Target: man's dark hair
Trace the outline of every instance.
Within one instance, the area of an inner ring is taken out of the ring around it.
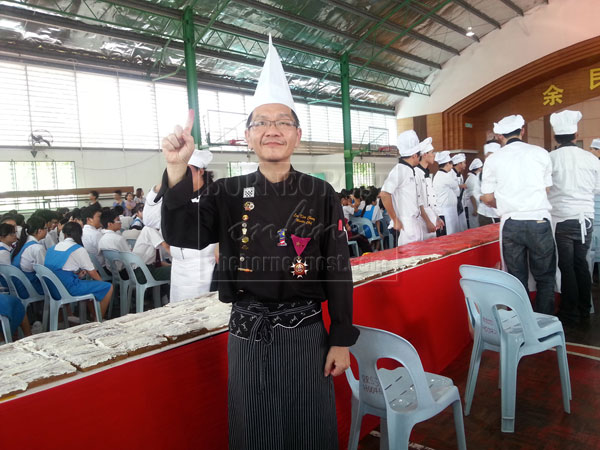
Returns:
[[[120,190],[116,190],[115,189],[114,194],[119,194],[117,195],[122,196],[122,191]]]
[[[16,224],[17,220],[17,216],[9,213],[5,213],[0,219],[0,224],[5,222],[9,220],[14,220]]]
[[[44,209],[38,209],[31,215],[34,216],[39,217],[43,219],[47,223],[52,221],[53,220],[58,220],[59,218],[57,213],[53,211]]]
[[[71,218],[74,220],[82,220],[81,213],[81,209],[79,208],[74,208],[69,214],[70,218]]]
[[[79,245],[83,246],[82,239],[82,228],[79,223],[75,222],[68,222],[63,228],[63,233],[66,238],[71,238]]]
[[[509,139],[515,137],[517,137],[518,138],[522,130],[522,128],[520,128],[503,135],[504,139]]]
[[[86,207],[81,209],[81,218],[85,225],[86,222],[87,224],[87,219],[92,219],[97,211],[99,210],[90,207]]]
[[[118,215],[123,215],[124,212],[124,208],[120,205],[116,205],[113,209],[114,212]]]
[[[485,144],[495,143],[500,144],[495,138],[491,139],[490,139],[485,142]]]
[[[299,118],[298,117],[294,110],[291,109],[291,111],[292,117],[297,127],[299,128],[300,126]],[[252,121],[253,111],[248,117],[247,119],[246,126],[247,130],[249,128]]]
[[[102,211],[100,219],[102,226],[103,229],[107,229],[109,224],[110,223],[114,223],[116,218],[118,217],[118,216],[113,209],[108,211]]]
[[[576,135],[574,134],[562,134],[560,135],[556,135],[554,136],[556,141],[559,145],[563,145],[574,142]]]
[[[2,223],[1,225],[0,223],[0,237],[4,238],[5,237],[11,234],[16,232],[16,227],[11,224],[6,223]]]
[[[99,192],[95,190],[92,190],[88,193],[90,194],[97,200],[99,196]]]
[[[143,211],[144,207],[144,204],[140,204],[142,203],[138,204],[132,209],[132,216],[136,215],[139,211]]]

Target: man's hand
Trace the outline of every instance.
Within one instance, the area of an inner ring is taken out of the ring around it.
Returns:
[[[437,228],[430,220],[426,220],[426,224],[428,232],[431,232],[429,233],[435,232]]]
[[[393,228],[398,231],[400,232],[403,228],[403,225],[401,221],[397,218],[395,219],[393,219]]]
[[[350,366],[350,357],[348,347],[332,346],[329,350],[326,359],[324,371],[324,376],[326,377],[330,375],[335,376],[343,374],[346,369]]]
[[[187,169],[187,165],[194,151],[195,147],[194,139],[191,135],[194,121],[194,110],[190,109],[188,114],[188,118],[184,129],[178,125],[175,127],[174,132],[166,137],[162,139],[162,150],[167,163],[167,169],[169,181],[169,187],[175,186],[183,178]]]
[[[473,217],[477,217],[478,213],[476,209],[473,209],[472,215]]]
[[[438,229],[440,230],[444,228],[445,226],[445,225],[442,219],[438,217],[436,221],[436,230]]]

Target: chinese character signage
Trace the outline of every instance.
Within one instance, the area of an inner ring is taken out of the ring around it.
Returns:
[[[593,90],[600,86],[600,68],[593,68],[595,69],[590,69],[590,90]]]
[[[562,98],[564,89],[559,88],[552,83],[543,93],[543,100],[544,98],[543,106],[553,106],[557,103],[562,104]]]

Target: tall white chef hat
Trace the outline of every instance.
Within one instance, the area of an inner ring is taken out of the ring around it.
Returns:
[[[483,148],[484,154],[485,155],[487,155],[489,153],[493,153],[501,148],[501,146],[499,143],[495,142],[492,142],[485,144]]]
[[[209,151],[203,150],[194,150],[194,152],[189,160],[188,164],[202,169],[208,167],[213,158],[213,154]]]
[[[591,147],[596,149],[600,149],[600,138],[596,138],[592,140]]]
[[[278,103],[288,106],[296,113],[295,106],[293,99],[277,50],[273,45],[271,36],[269,33],[269,44],[268,51],[251,104],[252,111],[259,106],[266,104]]]
[[[422,155],[434,150],[434,148],[432,144],[432,139],[433,138],[429,137],[420,142],[419,147],[419,153]]]
[[[418,136],[414,130],[407,130],[398,135],[397,140],[397,146],[401,157],[408,157],[413,155],[420,150],[420,142]]]
[[[582,117],[582,113],[579,111],[564,110],[564,111],[557,113],[552,113],[550,117],[550,121],[555,135],[567,135],[576,133],[578,128],[577,125]]]
[[[435,160],[439,165],[443,165],[451,161],[451,159],[449,151],[440,151],[442,152],[437,152],[435,156]]]
[[[508,134],[515,131],[520,129],[524,127],[525,121],[521,115],[512,115],[503,118],[498,123],[494,123],[493,132],[497,134]]]
[[[464,153],[460,153],[453,155],[451,159],[452,159],[452,163],[455,165],[465,161],[466,159],[466,157]]]
[[[482,161],[478,158],[476,158],[470,163],[469,167],[469,171],[477,170],[478,169],[482,167],[483,165]]]

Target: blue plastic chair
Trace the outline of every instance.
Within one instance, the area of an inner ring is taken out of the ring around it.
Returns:
[[[556,348],[560,375],[564,410],[570,414],[571,387],[564,334],[562,324],[556,317],[533,312],[527,293],[519,280],[507,273],[494,269],[483,268],[478,274],[472,265],[462,272],[469,273],[469,278],[464,275],[460,283],[468,303],[470,315],[475,311],[474,329],[475,335],[465,397],[466,402],[465,411],[469,413],[476,383],[481,355],[484,349],[499,350],[500,356],[500,374],[502,419],[501,426],[502,432],[514,432],[517,370],[520,359],[525,356]],[[501,309],[510,307],[510,311]]]
[[[375,230],[373,224],[370,220],[363,217],[351,217],[349,224],[354,232],[359,233],[363,235],[368,239],[370,243],[374,241],[382,241],[382,237],[375,233]]]
[[[133,280],[135,284],[136,294],[136,313],[143,312],[144,302],[144,295],[147,289],[152,288],[154,307],[157,308],[161,306],[160,295],[160,286],[171,283],[169,280],[156,280],[152,275],[140,257],[134,253],[119,252],[121,260],[122,260],[128,273],[130,280]],[[135,274],[135,269],[140,267],[146,279],[146,283],[140,283]]]
[[[10,323],[8,317],[1,315],[0,316],[0,327],[1,325],[3,331],[4,341],[6,343],[11,343],[12,341],[11,330]]]
[[[26,313],[29,305],[36,302],[44,301],[43,330],[47,331],[47,312],[48,304],[46,296],[38,293],[21,269],[11,265],[0,264],[0,274],[6,281],[8,285],[10,294],[15,297],[19,298],[25,309]],[[19,280],[25,288],[28,294],[27,297],[21,297],[15,283],[15,279]]]
[[[49,327],[50,331],[56,331],[58,328],[58,313],[62,306],[68,304],[81,302],[82,301],[91,300],[94,306],[97,321],[101,323],[102,319],[100,306],[99,302],[95,300],[94,294],[89,294],[78,296],[72,296],[67,290],[52,270],[42,265],[34,264],[34,269],[41,282],[45,294],[49,300]],[[52,283],[61,298],[56,299],[52,296],[49,283]],[[68,327],[68,321],[65,319],[65,327]],[[80,305],[80,309],[85,308]]]
[[[353,241],[348,241],[348,244],[350,248],[353,252],[356,257],[360,256],[360,253],[359,248],[357,242]]]
[[[409,342],[401,337],[387,331],[360,326],[356,327],[361,331],[357,342],[349,349],[358,362],[359,376],[357,381],[350,368],[345,371],[352,391],[352,422],[350,432],[348,449],[353,450],[358,448],[361,424],[364,415],[369,414],[380,417],[382,439],[380,448],[399,449],[407,449],[411,431],[415,424],[431,418],[452,405],[459,449],[466,449],[461,401],[458,389],[449,378],[425,372],[417,352]],[[393,370],[377,369],[377,361],[384,358],[396,360],[404,366]]]
[[[123,279],[120,274],[116,261],[119,261],[124,264],[121,258],[119,251],[113,250],[103,250],[103,255],[109,266],[113,279],[113,285],[119,284],[120,314],[121,317],[129,313],[130,309],[130,300],[132,292],[135,287],[135,281],[128,279]]]
[[[395,247],[394,236],[389,228],[391,220],[387,211],[384,211],[382,215],[383,216],[382,221],[382,230],[383,228],[382,237],[384,240],[384,246],[387,246],[388,250]]]

